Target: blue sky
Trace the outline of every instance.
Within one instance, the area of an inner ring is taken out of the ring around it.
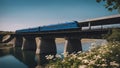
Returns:
[[[118,12],[116,11],[110,12],[106,9],[104,8],[103,3],[97,3],[96,0],[0,0],[0,32],[1,30],[10,31],[14,31],[18,29],[27,28],[35,27],[40,26],[52,24],[62,23],[72,21],[79,21],[88,19],[93,18],[107,16],[118,14]]]

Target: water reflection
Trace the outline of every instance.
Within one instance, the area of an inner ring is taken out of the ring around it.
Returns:
[[[12,68],[10,67],[15,68],[16,68],[16,64],[17,66],[17,68],[22,68],[20,67],[25,68],[45,68],[45,65],[47,62],[46,58],[45,60],[45,55],[36,55],[35,52],[31,51],[22,51],[21,48],[13,48],[6,50],[7,49],[3,50],[5,49],[0,50],[0,63],[3,63],[1,64],[0,64],[0,68]],[[7,64],[10,63],[9,65]],[[2,65],[4,64],[4,66]],[[3,59],[4,58],[6,59]],[[9,60],[11,61],[8,61]],[[4,60],[4,63],[3,62]]]
[[[45,60],[45,55],[44,54],[40,55],[36,55],[35,52],[31,51],[22,51],[21,48],[13,48],[9,49],[0,49],[0,68],[45,68],[45,64],[47,63],[47,60]],[[64,44],[57,44],[57,53],[59,54],[63,53],[64,49]],[[82,43],[83,47],[82,45],[83,48],[83,51],[85,51],[89,50],[90,44],[93,42],[90,42],[86,43]],[[100,42],[99,40],[98,42]]]
[[[10,49],[0,49],[0,57],[5,56],[9,54]]]
[[[37,64],[36,68],[45,68],[45,64],[48,62],[45,57],[47,55],[42,54],[44,55],[36,55]]]
[[[37,66],[35,59],[35,53],[33,52],[26,51],[22,51],[22,55],[23,57],[22,62],[28,66],[30,68],[35,68],[36,64]]]

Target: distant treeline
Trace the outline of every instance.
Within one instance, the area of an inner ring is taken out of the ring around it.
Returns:
[[[0,34],[8,34],[13,33],[15,32],[9,31],[0,31]]]

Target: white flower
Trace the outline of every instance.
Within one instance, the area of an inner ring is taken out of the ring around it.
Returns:
[[[54,58],[54,55],[47,55],[46,57],[45,55],[46,59],[48,59],[49,60]]]
[[[106,61],[106,59],[102,59],[102,61]]]
[[[77,59],[82,60],[82,57],[78,57]]]
[[[63,54],[65,58],[66,57],[68,56],[68,52],[64,52]]]
[[[88,65],[92,65],[95,64],[95,60],[91,60]]]
[[[96,45],[95,41],[94,43],[91,43],[91,46],[95,46]]]
[[[113,51],[110,51],[110,53],[113,53]]]
[[[79,65],[79,67],[77,68],[87,68],[87,65]]]
[[[106,44],[107,43],[102,43],[101,46],[105,46]]]
[[[95,64],[98,66],[100,66],[100,64]]]
[[[64,63],[65,61],[63,58],[62,62]]]
[[[105,45],[104,48],[107,48],[109,46]]]
[[[106,64],[102,64],[103,65],[100,65],[104,67],[108,65]]]
[[[77,53],[79,54],[83,51],[79,51]]]
[[[62,58],[61,55],[57,54],[54,56],[57,58]]]
[[[101,56],[99,55],[97,55],[96,58],[101,58]]]
[[[114,61],[112,62],[110,62],[111,67],[112,66],[116,66],[119,67],[119,64]]]
[[[117,53],[116,57],[120,56],[118,55]]]
[[[88,63],[90,62],[86,59],[83,59],[82,62],[84,63]]]
[[[72,58],[74,59],[78,57],[76,55],[78,54],[70,54],[72,55],[71,59]]]
[[[115,45],[112,45],[112,47],[115,47]]]

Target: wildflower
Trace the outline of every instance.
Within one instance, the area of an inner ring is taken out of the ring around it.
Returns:
[[[84,63],[88,63],[90,62],[86,59],[83,59],[82,62]]]
[[[46,59],[48,59],[49,60],[54,58],[54,55],[47,55],[46,57],[45,55]]]
[[[79,54],[83,51],[79,51],[77,53]]]
[[[72,58],[74,59],[78,57],[76,55],[78,54],[70,54],[72,55],[71,59]]]
[[[66,57],[68,56],[68,52],[64,52],[63,54],[65,58]]]
[[[112,66],[116,66],[119,67],[119,64],[114,61],[112,62],[110,62],[111,67]]]
[[[62,62],[63,63],[66,61],[63,59]]]
[[[101,46],[105,46],[106,44],[107,43],[102,43]]]
[[[87,68],[87,65],[79,65],[79,67],[77,68]]]
[[[112,45],[112,47],[115,47],[115,45]]]
[[[106,67],[107,65],[108,64],[103,64],[100,66]]]
[[[100,64],[96,64],[96,66],[100,66]]]
[[[87,51],[91,52],[91,48],[90,50]]]
[[[78,57],[77,59],[82,60],[82,57]]]
[[[113,51],[110,51],[110,53],[113,53]]]
[[[97,55],[96,58],[101,58],[101,56],[99,55]]]
[[[105,45],[104,48],[107,48],[109,46]]]
[[[57,54],[54,56],[57,58],[62,58],[61,55]]]
[[[102,59],[102,61],[106,61],[106,59]]]
[[[116,57],[120,56],[118,55],[117,53]]]
[[[91,46],[95,46],[96,45],[95,41],[94,43],[91,43]]]
[[[88,65],[92,65],[95,64],[95,60],[91,60]]]

